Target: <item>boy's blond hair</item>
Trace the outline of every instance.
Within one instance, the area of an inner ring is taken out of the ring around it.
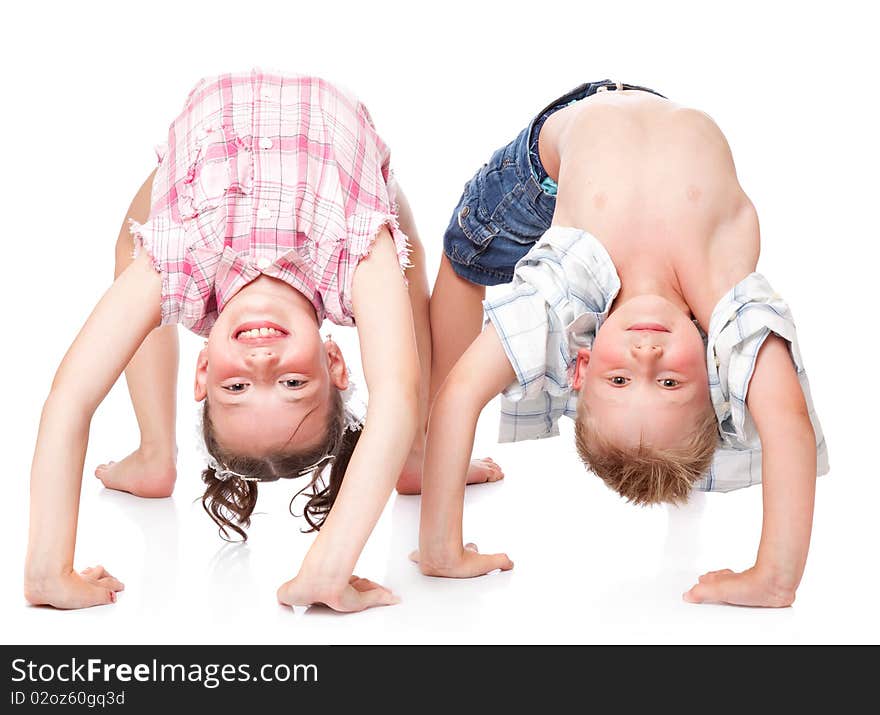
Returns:
[[[579,409],[575,429],[577,451],[583,462],[612,489],[631,502],[641,505],[665,502],[674,503],[686,503],[694,482],[699,480],[710,467],[718,441],[717,419],[710,403],[699,419],[690,437],[683,446],[673,449],[658,449],[643,445],[635,447],[618,447],[602,436],[594,419],[584,409]]]

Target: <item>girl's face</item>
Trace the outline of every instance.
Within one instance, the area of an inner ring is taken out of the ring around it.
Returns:
[[[336,343],[321,340],[314,308],[303,295],[280,280],[261,276],[240,290],[227,304],[220,314],[198,359],[195,383],[195,400],[209,399],[210,415],[218,442],[226,449],[235,453],[257,457],[277,452],[289,452],[292,445],[300,449],[316,445],[324,434],[332,389],[346,389],[348,382],[344,361]]]

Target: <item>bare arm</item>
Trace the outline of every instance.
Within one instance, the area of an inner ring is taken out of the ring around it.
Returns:
[[[343,483],[329,516],[307,555],[297,577],[283,586],[282,601],[300,604],[324,603],[338,610],[360,610],[369,606],[393,603],[395,599],[386,589],[377,588],[358,594],[348,587],[357,560],[389,497],[416,435],[419,411],[419,364],[409,295],[401,274],[395,248],[389,232],[383,229],[368,257],[360,263],[355,273],[352,296],[362,355],[363,368],[369,391],[369,402],[364,429],[347,468]]]
[[[31,474],[30,526],[25,578],[25,594],[29,601],[64,608],[78,608],[112,601],[111,591],[79,578],[73,569],[76,528],[83,467],[91,419],[96,409],[147,335],[159,324],[161,280],[144,251],[114,282],[98,303],[62,360],[43,408]]]
[[[816,443],[806,404],[786,342],[772,334],[766,340],[759,354],[755,371],[751,381],[747,403],[761,437],[763,457],[762,466],[764,517],[756,568],[766,573],[780,591],[790,592],[792,599],[803,574],[810,541],[814,503],[816,474]]]
[[[727,570],[705,575],[700,584],[689,592],[693,596],[687,600],[715,601],[762,606],[789,606],[793,601],[805,567],[811,534],[816,480],[816,443],[806,404],[786,342],[775,335],[770,335],[762,346],[749,387],[747,405],[759,432],[762,446],[763,528],[755,566],[740,574]]]
[[[462,528],[464,493],[467,473],[477,422],[481,411],[488,402],[516,378],[493,325],[489,324],[457,362],[438,393],[430,415],[423,479],[419,551],[413,558],[419,561],[422,572],[433,576],[467,577],[480,575],[499,568],[506,570],[513,567],[506,554],[481,555],[463,545]]]

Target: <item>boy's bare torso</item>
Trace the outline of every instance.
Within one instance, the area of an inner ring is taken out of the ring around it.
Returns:
[[[738,182],[731,153],[723,134],[709,117],[696,110],[682,107],[647,92],[629,90],[599,93],[553,113],[545,122],[539,136],[539,153],[545,169],[559,184],[553,224],[583,228],[601,240],[617,267],[623,286],[618,300],[645,288],[645,275],[672,286],[706,330],[713,307],[732,286],[755,269],[760,247],[757,215]]]

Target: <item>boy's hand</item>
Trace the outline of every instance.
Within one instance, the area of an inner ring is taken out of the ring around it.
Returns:
[[[707,573],[699,577],[699,583],[683,594],[683,599],[690,603],[703,603],[710,602],[746,606],[779,608],[791,606],[795,599],[795,590],[783,586],[754,567],[740,573],[727,569]]]
[[[79,573],[72,571],[51,579],[42,579],[37,582],[26,582],[25,597],[32,605],[47,605],[62,609],[76,609],[116,603],[116,592],[124,590],[125,585],[100,566],[90,567]]]
[[[277,597],[280,604],[292,606],[308,606],[314,604],[323,604],[338,612],[352,612],[361,611],[372,607],[394,605],[400,602],[399,598],[388,589],[374,582],[353,575],[345,586],[341,588],[318,587],[299,576],[283,584],[277,591]]]
[[[468,543],[461,549],[461,553],[450,559],[443,559],[442,563],[425,560],[420,560],[420,554],[418,550],[414,551],[410,554],[410,559],[418,564],[422,573],[429,576],[452,578],[468,578],[485,575],[496,570],[506,571],[513,568],[513,563],[505,553],[492,554],[479,554],[476,544]]]

